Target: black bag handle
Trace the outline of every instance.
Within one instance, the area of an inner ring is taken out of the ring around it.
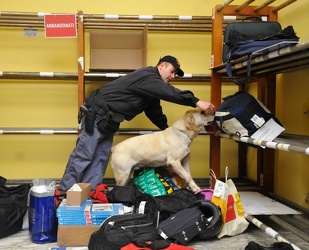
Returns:
[[[263,21],[261,17],[259,16],[248,16],[250,17],[246,17],[241,21],[243,22],[247,20],[253,19],[257,19],[259,21]]]
[[[166,248],[171,244],[171,241],[168,239],[164,239],[160,240],[155,240],[149,243],[142,241],[133,241],[134,244],[140,247],[147,247],[152,249],[153,250],[157,250],[161,249]]]

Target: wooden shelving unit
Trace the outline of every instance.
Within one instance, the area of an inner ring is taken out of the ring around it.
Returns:
[[[211,136],[210,145],[210,165],[214,170],[217,176],[220,176],[220,158],[221,138],[227,138],[242,142],[239,146],[239,177],[246,176],[246,164],[247,147],[245,143],[267,147],[264,149],[261,148],[257,149],[258,159],[257,165],[258,169],[257,178],[258,185],[263,182],[263,189],[266,194],[274,191],[274,149],[289,151],[309,155],[309,141],[307,136],[286,135],[282,134],[272,142],[259,142],[249,138],[240,138],[236,136],[232,136],[222,133],[218,133],[214,136]],[[258,85],[258,94],[257,98],[265,104],[272,113],[275,113],[276,93],[276,74],[309,66],[309,43],[305,42],[297,45],[264,55],[259,56],[253,59],[251,75],[254,77]],[[265,6],[250,6],[220,5],[216,6],[213,11],[212,50],[212,58],[211,95],[211,100],[216,106],[220,105],[221,101],[222,77],[226,76],[225,66],[222,62],[222,48],[217,44],[223,44],[223,29],[224,31],[223,21],[225,16],[240,16],[244,17],[251,16],[260,16],[267,17],[267,21],[277,21],[278,17],[278,10],[289,5],[287,4],[275,7]],[[234,76],[243,77],[246,72],[246,60],[234,62],[232,68]],[[239,90],[246,90],[246,86],[240,86]],[[263,175],[263,180],[259,180],[262,173]]]

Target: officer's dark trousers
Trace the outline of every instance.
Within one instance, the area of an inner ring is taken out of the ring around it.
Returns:
[[[65,191],[72,187],[76,183],[90,183],[93,191],[96,187],[96,186],[102,183],[108,162],[110,154],[113,141],[114,133],[108,132],[104,134],[100,132],[95,124],[94,128],[94,132],[91,136],[86,132],[84,124],[82,124],[81,130],[77,140],[76,147],[72,152],[70,156],[63,176],[60,185],[60,190]]]

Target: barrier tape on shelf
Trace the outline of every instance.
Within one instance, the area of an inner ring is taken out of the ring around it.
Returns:
[[[191,20],[194,18],[191,16],[179,16],[179,20]]]
[[[238,18],[235,16],[225,16],[224,15],[223,20],[232,21],[236,20]]]
[[[140,15],[138,16],[140,20],[152,20],[153,18],[153,16],[151,15]]]
[[[105,19],[119,19],[119,15],[115,14],[106,14],[104,15]]]
[[[54,72],[39,72],[39,75],[42,76],[53,77],[54,76]]]
[[[54,130],[42,130],[41,129],[40,134],[54,134]]]
[[[39,12],[37,13],[38,17],[45,17],[43,16],[51,14],[53,13],[43,12]]]
[[[106,73],[106,77],[116,78],[120,77],[120,74],[118,73]]]

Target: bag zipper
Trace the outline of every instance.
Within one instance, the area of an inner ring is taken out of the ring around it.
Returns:
[[[110,218],[114,220],[112,220],[106,223],[108,224],[104,225],[104,230],[105,232],[108,228],[109,227],[119,227],[119,224],[124,223],[128,221],[132,221],[132,217],[129,216],[131,215],[125,216],[127,215],[121,217],[121,218],[117,216],[116,218]],[[147,216],[145,214],[141,214],[138,216],[134,216],[137,217],[133,219],[137,220],[146,219]]]
[[[121,229],[126,230],[132,228],[137,228],[141,227],[150,226],[154,224],[151,222],[149,223],[142,224],[140,225],[136,225],[124,226],[120,226]]]

